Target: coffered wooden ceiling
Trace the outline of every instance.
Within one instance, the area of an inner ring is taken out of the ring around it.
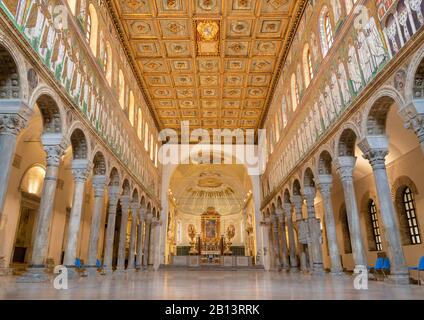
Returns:
[[[296,0],[113,0],[112,12],[123,34],[123,40],[127,47],[141,79],[143,89],[162,128],[179,128],[181,121],[189,121],[191,129],[198,128],[212,129],[217,128],[257,128],[267,107],[267,101],[273,93],[273,86],[278,75],[278,68],[287,48],[287,37],[295,29],[296,19],[292,18],[294,10],[300,10]]]

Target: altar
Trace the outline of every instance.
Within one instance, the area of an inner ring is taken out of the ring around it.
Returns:
[[[228,217],[222,217],[220,213],[213,207],[208,207],[199,217],[198,222],[192,221],[187,226],[188,245],[177,246],[174,252],[176,253],[170,257],[170,265],[181,267],[185,266],[190,268],[215,267],[223,268],[230,267],[251,267],[253,264],[253,257],[246,256],[246,249],[244,244],[240,240],[240,233],[234,247],[233,242],[237,235],[236,228],[234,225],[234,220],[229,220]],[[241,228],[238,232],[242,232]]]

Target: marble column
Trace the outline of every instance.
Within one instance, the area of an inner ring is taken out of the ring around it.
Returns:
[[[48,280],[48,276],[45,272],[45,266],[49,245],[49,238],[51,222],[53,213],[59,168],[62,156],[66,149],[66,145],[61,140],[61,135],[49,134],[49,136],[43,135],[42,140],[48,140],[51,144],[44,143],[44,150],[46,153],[46,171],[38,214],[35,225],[34,233],[33,248],[28,271],[21,277],[17,279],[17,282],[39,282]],[[55,142],[59,144],[52,144]]]
[[[283,270],[288,271],[290,267],[289,264],[288,253],[288,249],[286,233],[286,226],[284,213],[282,209],[277,207],[276,212],[276,213],[281,230],[281,237],[280,235],[281,243],[282,254],[281,259],[281,266]]]
[[[153,239],[152,243],[153,247],[152,249],[153,259],[153,268],[156,272],[159,269],[160,265],[160,254],[161,250],[160,249],[161,243],[160,239],[162,223],[161,219],[155,218],[153,222],[152,221],[153,233]]]
[[[1,218],[5,201],[8,185],[9,187],[9,179],[14,156],[17,139],[17,137],[22,130],[27,126],[27,122],[33,112],[20,100],[0,100],[0,162],[2,166],[2,170],[0,170],[0,218]]]
[[[318,183],[317,185],[322,197],[324,209],[325,221],[326,233],[328,241],[329,252],[331,263],[331,274],[335,275],[339,275],[343,274],[343,269],[342,267],[338,245],[336,229],[333,208],[331,197],[331,191],[333,180],[332,175],[318,175]]]
[[[314,207],[315,202],[316,192],[315,187],[308,186],[304,188],[304,195],[306,203],[308,215],[308,219],[307,220],[309,229],[310,241],[307,245],[311,247],[311,254],[310,259],[312,272],[315,274],[323,274],[324,272],[322,252],[322,237],[320,225],[320,221],[317,217],[316,219],[315,206]]]
[[[336,170],[342,181],[349,227],[354,262],[356,266],[367,266],[367,260],[363,242],[361,232],[360,221],[353,178],[353,172],[356,162],[356,157],[348,156],[340,156],[335,161]]]
[[[289,242],[290,264],[290,272],[298,272],[299,270],[296,251],[297,252],[296,248],[295,235],[292,217],[292,204],[290,203],[285,203],[283,204],[283,208],[287,221],[287,226]]]
[[[137,218],[139,214],[138,213],[140,209],[140,203],[136,202],[130,205],[132,217],[131,226],[130,242],[129,253],[128,266],[127,270],[131,271],[135,271],[135,257],[137,230]]]
[[[359,143],[359,147],[363,153],[364,158],[369,161],[373,170],[374,177],[377,191],[379,207],[384,227],[384,234],[388,248],[388,253],[391,264],[390,279],[397,283],[409,284],[409,274],[404,255],[401,240],[399,229],[395,215],[395,210],[391,196],[391,192],[386,169],[385,159],[388,153],[388,140],[386,136],[372,136],[366,138]]]
[[[279,237],[279,231],[278,233],[279,225],[278,218],[276,214],[274,212],[271,217],[272,224],[273,240],[273,252],[270,253],[273,254],[274,259],[272,259],[273,263],[272,267],[279,271],[281,270],[280,251],[281,251]]]
[[[413,130],[417,136],[423,153],[424,153],[424,101],[421,99],[413,102],[401,108],[399,112],[401,116],[404,120],[404,124],[405,128]]]
[[[301,196],[299,195],[293,195],[292,198],[293,203],[295,211],[296,219],[297,232],[298,248],[298,253],[300,260],[300,270],[304,272],[308,272],[306,254],[304,247],[305,242],[306,240],[302,239],[308,234],[304,234],[303,229],[304,231],[304,224],[302,212],[303,200]]]
[[[89,164],[88,160],[79,160],[73,160],[72,165],[72,171],[74,179],[74,186],[72,207],[71,209],[68,227],[67,239],[67,243],[65,251],[64,265],[68,267],[68,272],[72,272],[75,265],[75,261],[77,257],[77,253],[78,237],[80,228],[82,211],[83,207],[85,186],[89,171]]]
[[[102,175],[95,175],[92,179],[92,184],[94,192],[94,204],[90,229],[89,247],[88,254],[88,259],[87,264],[90,269],[91,274],[97,274],[97,269],[96,262],[98,258],[99,235],[101,218],[103,210],[104,200],[104,196],[105,188],[108,178]]]
[[[265,218],[260,222],[261,228],[262,226],[263,250],[263,260],[264,268],[266,271],[270,271],[272,262],[272,256],[274,253],[271,249],[270,233],[271,223],[270,218]]]
[[[117,206],[121,189],[119,186],[110,186],[109,189],[108,217],[107,224],[105,244],[104,262],[103,263],[105,267],[105,273],[108,274],[112,273],[113,269],[112,263],[113,257],[113,251],[115,231],[115,224],[116,220]]]
[[[147,212],[145,222],[145,226],[144,245],[143,264],[143,268],[147,268],[149,264],[149,250],[151,239],[151,231],[150,233],[151,228],[151,224],[153,217],[153,216],[152,212]]]
[[[139,225],[137,231],[137,251],[136,264],[136,268],[139,269],[142,267],[143,259],[143,244],[144,246],[143,237],[143,227],[145,222],[146,216],[145,218],[146,213],[144,208],[140,208],[139,213]]]
[[[119,272],[125,271],[126,249],[127,230],[128,220],[130,197],[128,196],[121,196],[120,201],[122,210],[121,221],[119,239],[118,258],[117,267],[116,271]]]

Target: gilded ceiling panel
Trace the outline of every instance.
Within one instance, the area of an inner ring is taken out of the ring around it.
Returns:
[[[266,102],[272,94],[271,89],[284,52],[286,37],[293,25],[293,15],[296,0],[128,0],[110,0],[114,2],[113,10],[124,33],[124,38],[136,63],[143,87],[160,123],[165,127],[177,128],[184,119],[194,126],[203,126],[207,129],[220,128],[256,128],[267,107]]]

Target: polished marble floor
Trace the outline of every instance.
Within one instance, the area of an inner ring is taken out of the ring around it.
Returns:
[[[220,300],[235,299],[239,300],[264,299],[424,299],[424,286],[413,285],[407,286],[387,284],[381,281],[369,281],[368,290],[358,291],[353,287],[353,279],[349,276],[337,278],[328,275],[318,276],[259,271],[190,271],[179,270],[175,271],[147,271],[121,276],[100,276],[96,278],[81,278],[77,280],[69,281],[69,290],[56,290],[53,286],[53,281],[41,284],[28,284],[16,283],[16,277],[0,277],[0,300],[11,299],[127,299],[160,300],[164,299],[181,300]]]

